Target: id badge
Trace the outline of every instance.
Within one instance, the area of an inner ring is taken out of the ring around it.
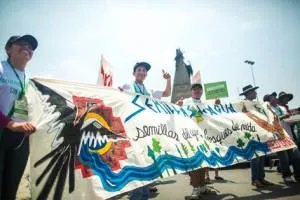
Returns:
[[[22,97],[22,98],[15,101],[14,114],[12,115],[16,118],[26,121],[28,120],[28,105],[27,101],[25,97]]]

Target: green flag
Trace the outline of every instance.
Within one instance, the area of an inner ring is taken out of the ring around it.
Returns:
[[[215,99],[224,97],[228,97],[228,93],[226,81],[222,81],[220,82],[206,83],[205,82],[204,87],[206,98],[207,100],[211,99]]]

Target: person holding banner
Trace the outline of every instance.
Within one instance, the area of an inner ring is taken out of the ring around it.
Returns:
[[[37,40],[32,35],[26,35],[22,36],[11,36],[4,47],[9,58],[6,61],[2,61],[0,67],[0,115],[2,119],[1,125],[0,142],[0,200],[15,200],[18,187],[25,168],[26,166],[29,153],[29,139],[27,136],[35,132],[35,128],[33,124],[27,121],[28,117],[27,100],[26,102],[25,94],[29,80],[26,76],[25,70],[27,63],[31,60],[34,50],[37,48],[38,44]]]
[[[274,184],[269,182],[270,181],[265,180],[264,160],[264,156],[259,156],[261,157],[253,158],[250,163],[251,168],[252,180],[252,185],[258,188],[259,188],[272,185]],[[248,85],[244,87],[243,88],[243,92],[239,95],[241,96],[245,96],[245,101],[253,101],[257,98],[257,94],[256,90],[260,87],[253,87],[252,85]]]
[[[292,174],[293,174],[290,169],[290,163],[292,164],[294,172],[294,177],[297,182],[300,182],[300,152],[298,148],[292,148],[294,149],[290,149],[278,152],[277,153],[280,163],[282,177],[285,183],[292,183],[296,182],[292,179]],[[270,104],[272,109],[277,115],[281,120],[281,123],[283,127],[288,134],[291,139],[294,140],[294,139],[291,128],[288,123],[283,120],[286,119],[290,117],[290,112],[289,112],[287,104],[294,97],[290,94],[287,94],[283,92],[280,93],[279,98],[278,100],[276,97],[277,95],[274,91],[271,95],[266,95],[264,100],[268,101]],[[282,106],[279,106],[278,103],[281,103]]]
[[[171,92],[171,78],[170,74],[162,70],[163,74],[163,78],[167,80],[166,86],[164,91],[158,91],[160,90],[154,91],[152,89],[150,94],[148,90],[147,90],[144,84],[144,80],[146,79],[148,71],[151,69],[151,65],[149,63],[145,62],[140,62],[136,63],[133,69],[133,75],[135,78],[134,82],[130,84],[126,84],[118,88],[122,91],[137,93],[148,96],[151,96],[159,99],[163,97],[167,97],[170,96]]]
[[[216,194],[216,192],[207,187],[205,181],[205,176],[206,170],[210,170],[207,168],[202,168],[189,172],[190,180],[190,184],[192,185],[193,189],[192,193],[190,197],[191,200],[196,200],[200,198],[202,194]],[[193,78],[194,82],[192,83],[191,90],[192,95],[190,98],[184,99],[182,96],[176,103],[177,105],[182,106],[190,105],[201,104],[201,97],[203,93],[202,83],[198,81],[201,79]]]
[[[147,76],[148,71],[151,69],[151,65],[149,63],[145,62],[137,62],[133,68],[133,75],[135,79],[132,84],[126,84],[118,88],[122,91],[136,93],[147,96],[151,96],[155,98],[160,99],[163,97],[167,97],[170,96],[171,92],[171,78],[170,74],[162,70],[163,76],[164,79],[167,80],[166,86],[164,91],[155,91],[151,90],[151,93],[147,90],[144,84],[144,82]],[[129,195],[131,200],[144,200],[149,199],[149,192],[156,192],[157,188],[149,186],[143,186],[145,187],[138,188],[132,191]]]

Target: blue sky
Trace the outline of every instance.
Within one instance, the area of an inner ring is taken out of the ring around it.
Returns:
[[[31,33],[39,40],[39,46],[35,53],[34,57],[27,67],[31,76],[41,76],[87,83],[96,83],[101,53],[113,66],[115,87],[132,81],[132,66],[138,61],[148,61],[153,66],[146,81],[147,88],[163,89],[166,82],[162,79],[161,69],[165,69],[173,75],[175,70],[175,48],[181,48],[187,61],[190,61],[195,71],[200,70],[203,82],[227,81],[230,96],[229,100],[239,100],[238,92],[243,86],[252,83],[250,67],[242,62],[246,59],[255,60],[254,69],[256,84],[261,87],[258,91],[260,99],[266,93],[285,91],[294,94],[294,100],[290,103],[292,107],[300,106],[299,74],[300,70],[300,1],[294,0],[266,0],[262,1],[258,0],[247,1],[237,0],[233,1],[227,0],[212,1],[192,0],[188,1],[164,0],[123,0],[66,0],[62,1],[54,0],[37,1],[33,0],[0,0],[0,18],[1,32],[0,36],[1,60],[7,58],[3,47],[10,35]]]

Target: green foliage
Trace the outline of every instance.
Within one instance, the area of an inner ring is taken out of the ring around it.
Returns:
[[[201,144],[200,147],[201,150],[206,153],[209,151],[207,150],[205,145],[203,144]]]
[[[237,144],[237,146],[241,148],[243,148],[245,144],[242,139],[239,138],[237,141],[238,146]]]
[[[249,132],[245,132],[244,134],[244,138],[250,140],[251,136],[251,134]]]
[[[177,153],[178,152],[181,158],[183,158],[182,154],[180,150],[176,144]]]
[[[155,159],[155,154],[153,150],[148,146],[147,145],[148,153],[149,158],[150,156],[155,162],[156,157]]]
[[[161,148],[160,144],[159,140],[158,140],[154,138],[152,138],[152,145],[154,152],[156,152],[160,154],[161,152],[162,146]]]
[[[215,147],[216,152],[220,155],[220,148],[219,147]]]
[[[210,150],[210,148],[207,142],[204,140],[204,143],[207,149]]]
[[[187,146],[181,143],[181,144],[182,149],[184,153],[188,158],[188,152],[189,154]]]
[[[195,154],[196,151],[194,147],[190,142],[189,140],[188,143],[192,152]]]

